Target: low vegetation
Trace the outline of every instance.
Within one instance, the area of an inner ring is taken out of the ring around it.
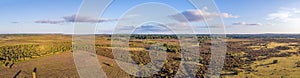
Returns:
[[[284,38],[287,37],[292,37],[290,36],[280,36],[280,38],[276,38],[278,35],[263,37],[255,35],[256,36],[229,35],[227,39],[227,52],[225,60],[223,69],[221,72],[221,77],[237,78],[266,77],[270,76],[275,77],[300,77],[297,73],[298,73],[300,65],[299,46],[300,39],[294,38]],[[14,69],[14,65],[31,60],[46,57],[51,55],[55,56],[57,54],[65,52],[72,52],[72,37],[69,35],[0,35],[0,59],[2,66],[8,70],[10,69]],[[167,57],[163,66],[160,71],[150,77],[174,77],[178,71],[181,60],[189,61],[193,59],[191,57],[181,58],[181,50],[179,41],[177,35],[135,35],[131,35],[129,42],[129,48],[130,56],[137,65],[143,66],[151,62],[150,58],[149,53],[151,49],[151,45],[158,44],[162,45],[162,47],[156,48],[167,52]],[[112,51],[111,39],[111,35],[96,35],[95,42],[95,46],[96,52],[101,59],[102,60],[100,64],[104,66],[104,71],[107,72],[109,77],[114,77],[118,74],[115,73],[122,73],[122,75],[127,75],[131,77],[135,77],[135,76],[124,73],[118,66],[114,60],[114,57]],[[198,40],[200,53],[199,58],[200,62],[196,63],[199,67],[196,76],[200,78],[205,77],[211,56],[211,42],[209,35],[197,35]],[[40,74],[40,72],[36,72],[35,74]]]

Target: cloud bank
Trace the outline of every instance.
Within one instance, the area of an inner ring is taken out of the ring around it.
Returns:
[[[36,23],[42,23],[55,24],[59,24],[64,23],[63,19],[62,21],[58,21],[48,20],[39,20],[37,21],[33,21]]]
[[[66,16],[62,17],[61,16],[62,20],[38,20],[33,22],[38,23],[42,23],[51,24],[55,24],[70,23],[78,22],[83,23],[96,23],[109,22],[116,21],[119,19],[114,19],[100,18],[101,19],[94,17],[82,16],[72,15],[70,16]]]
[[[258,23],[250,23],[242,22],[238,22],[236,23],[232,23],[232,25],[238,25],[251,26],[262,26],[264,24]]]
[[[10,23],[16,24],[21,22],[14,21]]]
[[[94,23],[109,22],[113,21],[117,21],[119,19],[111,19],[101,18],[99,19],[94,17],[82,16],[77,16],[76,18],[76,15],[70,15],[72,16],[67,16],[61,17],[67,22],[81,22]]]

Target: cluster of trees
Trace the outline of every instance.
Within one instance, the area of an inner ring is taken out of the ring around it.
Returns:
[[[197,35],[195,36],[187,34],[185,35],[186,34],[174,35],[168,35],[154,34],[147,35],[143,34],[134,34],[130,36],[132,39],[177,39],[183,36],[190,37],[195,37],[193,38],[197,37],[200,41],[209,40],[211,37],[208,35]]]
[[[46,48],[43,49],[46,50],[41,52],[46,52],[46,54],[60,52],[64,52],[72,50],[72,44],[69,42],[54,42],[56,43],[51,43],[46,45]]]
[[[248,38],[300,38],[300,35],[298,34],[226,34],[226,37],[231,38],[241,38],[239,39]],[[172,34],[167,35],[157,34],[133,34],[132,33],[131,38],[142,39],[169,39],[173,38],[171,39],[176,39],[177,37],[176,35]],[[201,36],[210,37],[211,34],[196,34],[196,36],[201,37]],[[98,35],[95,36],[110,37],[111,37],[111,35],[98,34]],[[180,34],[177,36],[184,35],[192,35],[190,34]],[[215,34],[213,35],[217,35],[219,34]]]
[[[180,52],[180,46],[175,44],[163,44],[163,45],[166,49],[167,52],[173,52],[177,53]]]
[[[134,34],[130,36],[132,37],[130,38],[135,39],[177,39],[177,36],[175,35],[163,35],[155,34],[151,35],[141,34]]]
[[[72,45],[71,43],[63,42],[56,42],[54,43],[36,44],[27,44],[9,45],[5,45],[0,47],[0,60],[2,63],[3,64],[7,65],[7,63],[11,63],[18,62],[24,60],[33,58],[46,55],[53,53],[62,52],[70,51],[72,49]]]
[[[210,37],[208,36],[197,36],[198,40],[198,42],[203,43],[206,41],[210,40]]]
[[[0,47],[0,57],[1,61],[7,62],[9,61],[13,62],[17,62],[23,59],[24,61],[27,58],[31,58],[32,56],[36,56],[40,55],[38,53],[38,45],[36,44],[29,44],[25,45],[20,45],[4,46]]]

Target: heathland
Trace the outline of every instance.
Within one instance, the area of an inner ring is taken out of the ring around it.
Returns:
[[[230,34],[225,38],[227,50],[226,57],[224,61],[224,65],[221,72],[221,77],[230,78],[258,78],[267,77],[295,78],[300,77],[300,59],[299,52],[300,35],[290,34],[256,34],[252,35],[242,34]],[[18,78],[31,77],[35,75],[40,78],[50,77],[51,78],[78,78],[79,76],[77,72],[73,57],[72,40],[72,35],[50,34],[39,34],[35,35],[29,34],[4,34],[0,36],[0,64],[2,65],[0,68],[0,77],[9,78],[13,77]],[[161,49],[167,52],[167,57],[163,66],[160,71],[150,76],[155,78],[164,77],[174,77],[178,70],[180,64],[182,60],[190,60],[191,57],[181,58],[181,52],[180,43],[176,35],[142,35],[136,34],[131,36],[129,42],[129,50],[131,58],[135,61],[135,63],[141,66],[148,64],[151,60],[149,54],[149,50],[152,44],[162,44],[163,48]],[[111,35],[95,35],[95,46],[97,57],[104,71],[109,78],[117,78],[122,77],[126,78],[135,77],[135,76],[128,74],[119,67],[114,59],[111,42]],[[198,71],[196,76],[200,78],[205,77],[207,69],[208,68],[211,55],[211,47],[212,45],[210,35],[198,35],[194,37],[198,39],[200,53],[199,58],[200,62],[195,62],[198,66]]]

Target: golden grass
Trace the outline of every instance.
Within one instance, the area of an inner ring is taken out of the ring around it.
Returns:
[[[230,42],[244,42],[253,41],[255,40],[249,39],[228,39],[225,41]]]
[[[295,78],[300,76],[300,68],[296,68],[295,65],[296,62],[300,60],[300,56],[294,56],[290,57],[278,57],[265,60],[261,61],[254,62],[257,63],[252,65],[254,69],[258,71],[253,74],[260,76],[261,77],[279,77],[284,76],[282,77],[290,78],[294,77]],[[254,66],[262,64],[270,63],[274,60],[278,60],[278,63],[265,66],[259,66],[255,68]]]
[[[265,48],[265,46],[250,46],[248,47],[254,50],[259,50],[263,48]]]
[[[290,44],[288,43],[279,43],[275,42],[271,42],[267,44],[266,47],[267,48],[274,48],[280,46],[288,46]]]
[[[289,57],[278,57],[272,58],[265,60],[259,61],[255,61],[251,66],[252,69],[254,69],[254,72],[251,72],[247,74],[244,72],[239,73],[238,75],[230,76],[226,76],[226,78],[247,78],[245,77],[252,78],[282,78],[280,77],[287,78],[298,78],[300,75],[300,67],[295,67],[295,63],[298,61],[300,61],[300,56],[293,56]],[[275,60],[278,60],[278,63],[274,64],[270,64]],[[265,65],[266,64],[268,65]]]

